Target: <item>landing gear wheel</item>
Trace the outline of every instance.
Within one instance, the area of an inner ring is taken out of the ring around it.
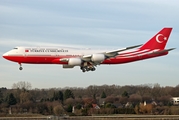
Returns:
[[[87,73],[89,71],[91,70],[88,68],[86,68]]]
[[[24,68],[20,67],[19,66],[19,70],[22,70]]]
[[[80,68],[82,71],[82,72],[95,71],[96,69],[94,65],[92,64],[86,64],[85,66],[83,63],[80,67]]]
[[[85,72],[85,69],[83,69],[82,72]]]
[[[96,69],[97,68],[92,68],[91,71],[95,71]]]

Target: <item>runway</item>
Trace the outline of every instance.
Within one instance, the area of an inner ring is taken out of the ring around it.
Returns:
[[[94,116],[96,115],[92,116],[80,116],[70,117],[70,119],[77,120],[83,119],[88,120],[116,120],[120,119],[121,120],[121,119],[128,120],[179,120],[179,115],[129,115],[125,114],[127,115],[111,115],[107,116],[109,115],[99,116]]]
[[[129,115],[121,114],[123,115],[119,114],[121,115],[103,115],[99,116],[95,115],[91,116],[59,116],[61,117],[57,116],[50,116],[34,117],[0,117],[0,120],[120,120],[118,119],[123,120],[179,120],[179,115]]]

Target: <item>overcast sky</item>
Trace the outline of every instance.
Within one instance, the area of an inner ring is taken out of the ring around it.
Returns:
[[[32,88],[36,88],[71,87],[86,87],[90,85],[102,85],[106,84],[111,85],[138,85],[152,83],[150,84],[158,83],[162,86],[175,86],[179,84],[179,12],[179,1],[177,0],[127,0],[56,0],[0,0],[0,55],[10,50],[16,46],[57,46],[61,45],[65,46],[105,48],[118,48],[145,43],[148,40],[155,34],[164,27],[173,27],[173,30],[168,42],[167,48],[178,48],[175,50],[170,52],[167,56],[135,62],[127,64],[117,65],[100,65],[95,72],[90,72],[82,73],[79,67],[72,69],[62,69],[62,65],[43,65],[23,64],[23,70],[19,72],[19,64],[0,58],[0,87],[4,87],[11,88],[13,83],[17,83],[19,81],[26,81],[32,83]]]

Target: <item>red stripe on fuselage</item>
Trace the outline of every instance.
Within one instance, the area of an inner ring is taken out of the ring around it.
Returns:
[[[102,62],[104,63],[101,64],[120,64],[132,62],[142,60],[156,57],[163,56],[168,54],[168,52],[164,52],[166,53],[156,54],[147,54],[140,56],[140,53],[137,57],[136,55],[132,57],[133,56],[129,57],[120,57],[120,55],[114,58],[112,58],[108,60],[108,59]]]
[[[60,59],[65,57],[63,56],[48,56],[50,57],[44,56],[46,57],[42,56],[6,56],[3,58],[5,58],[11,61],[21,63],[37,64],[65,64],[65,62],[61,62]],[[66,55],[65,58],[67,58]]]
[[[70,56],[47,56],[49,57],[45,56],[2,56],[5,58],[11,61],[21,63],[38,64],[67,64],[67,62],[61,62],[60,59],[65,58],[73,58]],[[130,62],[137,61],[150,58],[166,55],[169,53],[167,52],[160,54],[147,54],[150,51],[147,51],[146,54],[143,54],[143,51],[142,53],[143,55],[138,54],[137,56],[137,54],[133,54],[129,56],[125,56],[123,53],[123,55],[119,55],[114,58],[108,59],[103,61],[102,64],[119,64],[126,63]]]

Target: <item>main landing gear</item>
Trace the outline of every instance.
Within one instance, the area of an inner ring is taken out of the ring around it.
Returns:
[[[95,71],[96,69],[94,65],[93,64],[85,63],[79,68],[83,71],[82,72]]]
[[[20,68],[19,66],[19,70],[23,70],[22,64],[20,63],[19,62]]]
[[[81,67],[82,72],[95,71],[97,69],[95,67],[91,67],[87,66],[85,67]]]

